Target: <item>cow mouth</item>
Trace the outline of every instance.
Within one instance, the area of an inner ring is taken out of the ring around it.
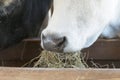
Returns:
[[[57,45],[53,48],[53,51],[57,52],[61,52],[59,53],[63,52],[63,51],[65,47],[65,43],[64,43],[66,40],[66,38],[64,38],[63,41],[62,41]],[[59,47],[58,48],[58,46],[59,46]]]
[[[48,48],[47,46],[47,49],[45,45],[44,48],[45,49],[49,51],[57,52],[61,53],[64,52],[65,44],[63,45],[59,46],[61,47],[53,46],[52,46]]]

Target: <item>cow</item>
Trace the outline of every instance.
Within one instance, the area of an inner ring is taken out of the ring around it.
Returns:
[[[51,6],[51,4],[52,0],[0,0],[0,50],[2,50],[7,48],[18,43],[22,40],[26,38],[37,37],[38,34],[40,29],[41,29],[42,23],[43,23],[45,18],[46,18],[46,23],[47,25],[47,20],[46,16],[48,15],[48,11]]]
[[[101,36],[107,38],[112,38],[119,37],[120,35],[120,0],[54,0],[53,4],[54,8],[53,15],[51,16],[50,14],[49,18],[49,22],[47,27],[42,31],[41,38],[41,44],[42,48],[50,51],[61,52],[66,52],[64,53],[70,52],[74,52],[79,51],[90,46]]]

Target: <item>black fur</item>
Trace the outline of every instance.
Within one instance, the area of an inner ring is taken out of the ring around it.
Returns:
[[[8,6],[4,8],[2,8],[3,4],[2,5],[0,4],[1,9],[0,10],[0,47],[1,49],[6,48],[19,42],[25,38],[32,37],[36,37],[40,29],[40,25],[41,26],[44,19],[47,14],[52,2],[52,0],[14,0],[16,1],[12,3]]]

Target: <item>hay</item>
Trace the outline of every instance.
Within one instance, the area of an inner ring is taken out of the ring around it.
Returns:
[[[87,66],[83,60],[82,59],[80,55],[81,55],[81,52],[71,53],[59,53],[47,51],[45,51],[45,50],[41,52],[39,56],[33,59],[29,62],[24,65],[24,66],[28,66],[32,64],[33,66],[33,67],[48,68],[86,68]]]

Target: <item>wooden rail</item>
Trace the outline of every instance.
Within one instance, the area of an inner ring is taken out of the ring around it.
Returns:
[[[102,69],[45,69],[33,68],[35,69],[31,68],[0,68],[0,80],[120,80],[120,70],[116,69],[117,70],[104,69],[106,70]]]

